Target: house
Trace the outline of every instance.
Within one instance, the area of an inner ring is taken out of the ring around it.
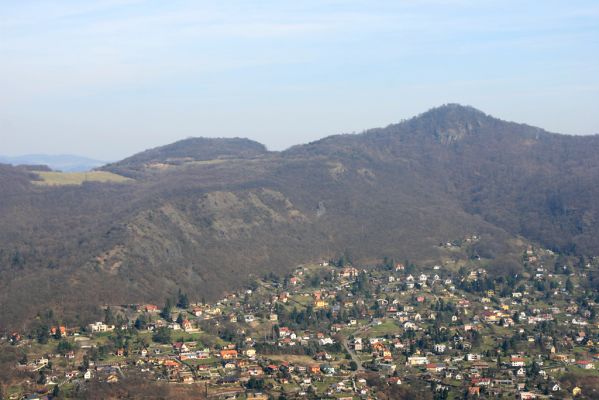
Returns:
[[[391,377],[387,379],[387,383],[390,385],[401,385],[402,383],[401,379],[398,377]]]
[[[403,324],[403,328],[406,330],[415,330],[417,327],[418,326],[414,323],[410,321],[408,321]]]
[[[83,378],[86,380],[90,380],[92,378],[92,374],[91,370],[88,369],[83,375]]]
[[[591,360],[580,360],[576,361],[577,366],[586,370],[595,369],[595,365],[594,364]]]
[[[323,373],[328,374],[326,375],[331,375],[335,374],[335,369],[333,366],[329,365],[323,365],[321,369]]]
[[[248,369],[248,374],[251,376],[261,376],[265,373],[264,372],[259,366],[250,366]]]
[[[355,351],[361,351],[363,350],[363,346],[362,339],[360,338],[354,338],[353,346]]]
[[[524,367],[525,365],[525,359],[521,357],[517,356],[512,356],[511,359],[511,366],[514,367]]]
[[[470,306],[470,302],[468,300],[464,299],[460,299],[458,302],[458,307],[467,308]]]
[[[187,319],[185,319],[182,323],[183,330],[187,332],[189,332],[193,330],[193,327],[191,322]]]
[[[472,386],[468,388],[468,395],[471,396],[480,396],[480,387],[478,386]]]
[[[288,299],[289,293],[285,292],[279,293],[278,300],[284,303],[287,303]]]
[[[555,383],[551,388],[552,391],[554,392],[561,391],[561,385],[560,387],[559,383]]]
[[[150,312],[154,313],[159,312],[159,308],[155,305],[151,304],[147,304],[146,306],[145,304],[145,310],[146,312]]]
[[[490,386],[491,384],[491,379],[489,378],[473,378],[471,382],[473,386],[481,387],[484,386]]]
[[[388,300],[381,298],[376,300],[377,302],[380,306],[384,306],[388,305]]]
[[[320,374],[321,370],[319,365],[315,364],[314,365],[310,365],[308,369],[310,374]]]
[[[340,277],[347,278],[353,278],[358,276],[359,272],[356,268],[352,267],[346,267],[342,269],[342,270],[339,274]]]
[[[235,350],[221,350],[220,353],[221,358],[224,360],[234,359],[237,358],[238,354],[239,353]]]
[[[432,363],[426,365],[426,370],[429,372],[433,372],[437,373],[442,372],[446,368],[444,364],[438,364]]]
[[[61,326],[57,327],[51,327],[50,332],[50,333],[52,336],[56,336],[59,332],[60,336],[61,337],[65,337],[67,333],[66,332],[66,327],[64,326]]]
[[[194,380],[192,375],[188,374],[184,375],[183,374],[180,378],[182,383],[187,384],[193,384]]]
[[[78,375],[78,371],[76,370],[72,371],[69,371],[65,373],[65,378],[70,379],[74,378]]]
[[[19,342],[21,340],[21,336],[19,333],[15,332],[14,332],[10,335],[10,339],[9,340],[11,344],[15,344]]]
[[[44,357],[41,357],[41,358],[35,361],[35,363],[37,366],[44,367],[48,365],[49,363],[49,362],[48,358]]]
[[[178,353],[184,353],[189,352],[189,348],[188,347],[185,343],[181,342],[177,342],[173,344],[173,349]]]
[[[89,330],[93,333],[100,333],[112,331],[116,328],[114,325],[109,325],[105,324],[102,322],[96,322],[88,325]]]
[[[210,356],[210,352],[207,350],[201,350],[203,351],[196,351],[197,359],[208,359]]]
[[[325,301],[321,299],[319,299],[314,301],[314,308],[317,309],[321,309],[327,307],[328,303]]]
[[[530,392],[520,392],[519,395],[521,400],[525,400],[536,399],[537,397],[538,396],[534,393]]]
[[[434,352],[438,354],[441,354],[445,352],[447,346],[444,344],[435,344],[433,348]]]
[[[561,362],[567,362],[569,358],[568,355],[564,354],[554,354],[554,353],[550,355],[550,359]]]
[[[332,356],[326,352],[318,352],[314,357],[315,360],[319,360],[322,361],[327,360],[331,360],[332,358]]]
[[[485,322],[494,323],[498,321],[499,319],[498,314],[494,312],[488,311],[486,311],[482,313],[482,317]]]
[[[223,365],[225,369],[234,369],[238,366],[237,365],[234,361],[229,361],[225,362],[224,365]]]
[[[279,337],[282,338],[286,337],[291,335],[292,332],[290,328],[286,327],[280,327],[279,330]]]
[[[327,338],[321,338],[319,341],[320,345],[331,345],[335,343],[333,339],[329,337],[325,337]]]
[[[412,366],[425,365],[429,363],[429,361],[427,357],[419,356],[411,356],[409,357],[408,358],[407,365]]]
[[[201,307],[197,307],[197,306],[192,309],[192,313],[197,317],[201,316],[203,313],[203,309]]]
[[[392,352],[386,349],[384,350],[383,350],[382,354],[384,361],[392,361],[393,359]]]
[[[179,365],[176,360],[167,359],[162,362],[162,365],[168,368],[177,368]]]

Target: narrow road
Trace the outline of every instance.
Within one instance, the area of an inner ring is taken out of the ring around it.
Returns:
[[[350,347],[349,341],[347,337],[345,337],[342,342],[343,345],[346,350],[358,367],[357,371],[364,371],[365,369],[363,366],[361,361],[354,350]],[[368,329],[372,326],[372,321],[366,325],[355,330],[351,335],[355,337],[357,333],[358,334]]]
[[[363,367],[361,362],[354,350],[351,347],[347,338],[344,338],[342,343],[344,347],[353,360],[357,365],[357,371],[364,371],[364,367]]]

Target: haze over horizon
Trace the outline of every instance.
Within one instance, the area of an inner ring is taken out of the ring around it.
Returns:
[[[35,153],[81,155],[103,160],[116,160],[145,149],[193,136],[220,137],[247,137],[265,144],[272,151],[339,133],[359,131],[400,121],[445,103],[468,104],[499,118],[535,125],[553,132],[572,134],[598,134],[599,120],[595,105],[599,89],[599,5],[590,0],[514,2],[510,1],[430,0],[368,2],[362,1],[307,1],[300,4],[282,4],[268,0],[248,4],[238,1],[218,5],[207,2],[130,0],[50,1],[18,1],[4,5],[0,15],[0,137],[3,141],[2,155],[12,156]]]

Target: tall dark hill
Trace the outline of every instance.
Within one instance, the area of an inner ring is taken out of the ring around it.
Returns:
[[[104,168],[135,179],[125,184],[86,183],[80,186],[46,187],[29,184],[29,174],[7,166],[0,168],[0,201],[0,324],[23,324],[38,310],[50,307],[85,320],[97,304],[151,301],[161,303],[166,295],[180,287],[190,293],[192,299],[213,298],[243,284],[253,276],[272,271],[283,274],[296,264],[347,253],[357,260],[368,260],[385,255],[424,262],[436,260],[438,243],[476,233],[484,238],[488,258],[499,258],[518,251],[514,244],[522,238],[566,253],[599,254],[599,136],[580,137],[551,134],[537,128],[496,119],[470,107],[447,104],[400,123],[354,135],[337,135],[281,152],[268,152],[262,145],[245,139],[191,139],[141,153]]]
[[[118,162],[110,164],[100,169],[133,177],[140,177],[140,171],[148,172],[152,170],[160,171],[162,169],[186,163],[237,158],[251,158],[260,156],[268,153],[265,146],[257,142],[242,138],[221,139],[199,138],[190,138],[167,145],[144,151]]]

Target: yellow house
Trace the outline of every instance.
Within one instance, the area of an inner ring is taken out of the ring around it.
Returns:
[[[578,396],[582,394],[582,389],[579,387],[575,387],[572,392],[573,396]]]
[[[316,300],[314,303],[314,307],[318,309],[319,308],[323,308],[327,307],[328,303],[326,301],[322,300]]]

